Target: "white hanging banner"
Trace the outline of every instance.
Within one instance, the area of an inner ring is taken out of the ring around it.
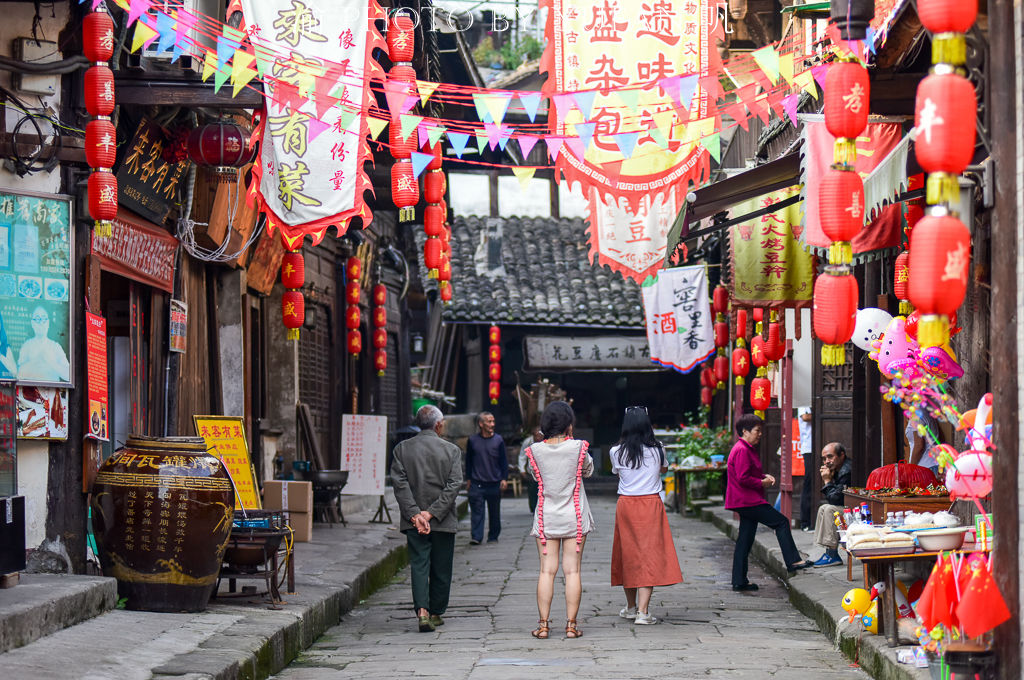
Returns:
[[[709,301],[706,271],[703,265],[661,270],[653,280],[649,281],[642,287],[647,333],[651,360],[684,373],[688,372],[714,352],[713,323]]]
[[[599,198],[597,190],[591,189],[588,202],[590,220],[589,241],[591,257],[597,259],[599,265],[609,267],[624,277],[643,283],[648,277],[656,274],[664,261],[667,244],[667,235],[678,213],[674,189],[659,196],[652,202],[649,194],[641,198],[635,211],[630,210],[625,199],[620,199],[620,203],[608,205]]]
[[[368,85],[370,77],[384,74],[371,55],[374,48],[387,49],[372,20],[385,17],[376,0],[241,0],[247,29],[266,88],[266,102],[253,138],[261,143],[259,162],[254,165],[250,194],[267,216],[270,233],[280,228],[286,245],[294,248],[307,233],[318,243],[332,224],[343,234],[350,218],[358,216],[368,225],[371,215],[363,200],[363,192],[372,188],[362,166],[370,157],[366,112],[375,101]]]

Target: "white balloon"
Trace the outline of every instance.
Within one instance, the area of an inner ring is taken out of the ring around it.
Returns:
[[[865,308],[857,311],[855,328],[851,341],[862,350],[868,351],[872,349],[872,342],[879,339],[893,318],[888,312],[879,308]]]

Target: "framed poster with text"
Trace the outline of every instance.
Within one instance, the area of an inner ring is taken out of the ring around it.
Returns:
[[[71,387],[73,352],[70,351],[73,323],[71,302],[73,274],[72,196],[4,191],[0,192],[0,380],[16,379],[19,384]]]
[[[341,468],[349,472],[348,480],[344,490],[344,494],[367,495],[384,495],[386,473],[385,469],[387,446],[387,418],[383,416],[342,414],[342,437]]]

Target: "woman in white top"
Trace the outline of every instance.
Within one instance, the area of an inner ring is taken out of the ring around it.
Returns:
[[[663,445],[656,438],[645,406],[634,406],[626,409],[619,443],[610,450],[612,472],[619,475],[618,498],[616,510],[611,568],[611,586],[623,586],[627,606],[620,611],[620,617],[634,620],[636,624],[647,625],[657,623],[657,619],[648,612],[654,586],[665,586],[682,582],[682,576],[661,495],[662,489],[661,475],[668,469]]]

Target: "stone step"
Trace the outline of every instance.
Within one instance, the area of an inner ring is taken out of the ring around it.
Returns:
[[[86,576],[39,574],[21,574],[19,585],[12,588],[0,590],[0,653],[26,645],[34,641],[102,614],[115,608],[117,601],[117,585],[113,578]]]

